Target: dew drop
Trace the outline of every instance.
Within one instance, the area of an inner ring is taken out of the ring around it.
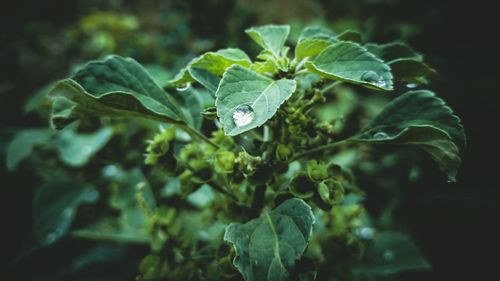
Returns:
[[[191,86],[191,83],[185,83],[187,84],[183,84],[176,88],[177,91],[182,91],[180,92],[188,90]]]
[[[255,116],[255,114],[253,110],[250,106],[246,105],[239,105],[233,113],[233,120],[237,127],[245,126],[246,125],[250,124],[253,120]]]
[[[394,252],[391,250],[385,250],[383,254],[384,259],[389,262],[394,260],[395,256]]]
[[[388,135],[386,133],[382,132],[378,132],[374,134],[373,137],[375,139],[384,139],[388,138]]]
[[[378,83],[380,80],[379,75],[374,71],[368,71],[364,73],[363,73],[361,77],[361,81],[362,80],[366,82],[373,83]]]
[[[405,85],[407,86],[405,87],[412,89],[417,87],[418,85],[415,83],[409,83]]]

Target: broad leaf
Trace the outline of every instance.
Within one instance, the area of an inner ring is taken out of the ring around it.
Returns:
[[[92,186],[82,186],[73,182],[66,182],[64,183],[49,183],[39,188],[36,193],[34,200],[33,215],[34,230],[37,240],[40,245],[45,245],[52,244],[64,235],[68,231],[75,216],[78,206],[84,203],[91,203],[96,201],[98,197],[97,191]]]
[[[49,129],[27,129],[19,132],[15,135],[9,143],[7,147],[6,154],[6,166],[10,171],[15,170],[18,165],[25,159],[30,156],[36,146],[41,145],[45,145],[50,139],[53,134],[53,131]]]
[[[232,244],[236,251],[236,256],[233,262],[235,266],[241,273],[246,281],[281,281],[290,280],[290,274],[296,264],[301,257],[307,246],[312,233],[312,229],[314,222],[314,216],[310,207],[303,200],[294,198],[286,201],[272,211],[259,218],[250,221],[244,224],[238,223],[231,223],[226,229],[224,240]]]
[[[306,27],[302,32],[299,37],[295,50],[295,57],[298,62],[305,58],[317,55],[333,43],[337,41],[335,38],[337,36],[333,32],[327,29],[319,27]]]
[[[183,112],[186,117],[187,123],[192,127],[198,130],[201,128],[202,118],[203,102],[200,91],[206,94],[206,90],[200,90],[192,88],[192,87],[184,91],[176,91],[171,94],[179,103]]]
[[[362,271],[366,274],[378,276],[389,275],[404,271],[413,270],[429,270],[431,266],[422,254],[410,237],[403,233],[391,231],[386,231],[377,234],[374,239],[368,247],[364,258]]]
[[[352,30],[347,30],[343,32],[336,37],[339,41],[349,41],[357,43],[361,43],[362,41],[362,37],[360,33],[356,31]]]
[[[104,127],[93,133],[88,133],[84,134],[76,132],[76,127],[71,125],[60,131],[56,138],[56,143],[60,158],[68,165],[76,167],[80,167],[86,164],[91,158],[94,155],[105,146],[107,142],[111,139],[113,132],[112,127]]]
[[[387,105],[381,113],[376,116],[374,120],[357,135],[350,139],[353,141],[380,144],[395,144],[414,145],[428,152],[431,156],[438,164],[442,171],[446,173],[450,181],[454,180],[461,162],[461,155],[465,147],[465,134],[459,118],[453,114],[452,110],[446,105],[442,99],[435,97],[434,93],[424,90],[418,91],[411,91],[395,99]]]
[[[254,27],[250,28],[245,31],[252,39],[264,49],[269,51],[276,57],[280,57],[286,41],[290,32],[290,26],[286,25],[264,25],[266,26]]]
[[[275,81],[238,65],[234,65],[227,70],[222,79],[216,94],[216,100],[217,114],[224,128],[225,133],[232,136],[239,134],[262,125],[275,114],[280,105],[289,98],[296,88],[296,81],[284,79]]]
[[[158,86],[142,66],[133,59],[112,55],[103,60],[92,61],[76,72],[72,78],[58,82],[50,94],[54,97],[62,96],[77,104],[79,110],[94,112],[104,115],[135,117],[141,117],[173,123],[182,124],[186,123],[186,119],[175,100]]]
[[[226,49],[222,49],[215,52],[208,52],[194,59],[176,75],[174,79],[170,81],[170,84],[175,87],[184,87],[190,83],[194,82],[198,82],[207,88],[210,92],[215,92],[217,86],[220,79],[219,77],[222,76],[226,69],[234,64],[241,65],[248,68],[251,64],[251,60],[246,53],[239,49],[231,48]]]
[[[311,61],[305,63],[308,70],[327,78],[331,79],[344,81],[362,85],[371,88],[381,90],[393,90],[392,74],[389,66],[369,52],[363,47],[353,42],[341,41],[331,45],[325,49],[316,57]]]
[[[404,58],[410,58],[415,59],[422,62],[422,56],[416,52],[410,47],[404,43],[400,42],[392,42],[394,43],[380,44],[375,44],[371,43],[364,46],[371,53],[387,62],[390,62],[397,59]]]
[[[411,58],[402,58],[400,59],[396,59],[390,62],[389,63],[393,74],[396,80],[401,81],[408,83],[422,83],[425,79],[427,77],[436,73],[437,72],[426,64],[417,59]]]

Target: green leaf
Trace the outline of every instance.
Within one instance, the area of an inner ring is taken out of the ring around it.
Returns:
[[[446,173],[450,181],[454,180],[461,162],[461,155],[465,147],[465,134],[459,118],[453,114],[452,110],[448,107],[442,99],[435,97],[434,93],[426,90],[408,92],[390,102],[375,118],[370,124],[361,130],[359,134],[350,139],[353,141],[380,144],[393,144],[414,145],[428,152],[431,156],[438,164],[441,170]]]
[[[296,88],[296,81],[285,79],[275,81],[238,65],[234,65],[227,70],[222,79],[216,94],[216,101],[217,113],[224,128],[225,134],[233,136],[242,133],[262,125],[275,114],[280,105],[290,97]]]
[[[361,43],[362,41],[362,37],[360,33],[356,31],[350,30],[346,30],[337,36],[336,38],[341,41],[349,41],[357,43]]]
[[[232,244],[236,251],[236,256],[233,262],[235,266],[241,273],[246,281],[283,281],[291,279],[290,273],[294,268],[296,264],[301,257],[307,246],[312,233],[312,229],[314,222],[314,216],[310,207],[303,200],[294,198],[286,201],[272,211],[259,218],[250,221],[244,224],[238,223],[232,223],[226,228],[224,240]]]
[[[46,144],[50,139],[53,133],[53,131],[49,129],[28,129],[17,132],[7,146],[6,153],[6,164],[7,168],[11,171],[15,170],[18,165],[24,160],[31,155],[35,147],[37,146]]]
[[[75,216],[78,206],[84,203],[92,203],[96,201],[98,197],[97,191],[92,186],[82,186],[73,182],[64,182],[62,183],[49,183],[39,188],[35,194],[33,212],[33,216],[34,229],[37,241],[41,245],[45,245],[52,244],[64,235],[68,231]]]
[[[344,41],[340,41],[331,45],[325,49],[312,61],[305,63],[309,71],[330,79],[339,80],[361,85],[378,90],[384,90],[388,91],[393,89],[392,75],[389,66],[369,52],[363,47],[356,43]]]
[[[302,32],[299,37],[298,42],[295,49],[295,57],[298,62],[305,58],[317,55],[333,43],[337,41],[335,38],[336,34],[327,29],[319,27],[306,27]]]
[[[436,73],[437,72],[426,64],[422,62],[417,59],[411,58],[399,58],[388,63],[396,80],[405,82],[410,83],[420,83],[425,80],[425,78]]]
[[[66,79],[57,83],[50,93],[52,97],[64,97],[76,104],[78,109],[103,115],[134,117],[141,117],[179,124],[186,124],[186,118],[173,98],[159,87],[140,64],[133,59],[112,55],[103,60],[89,62],[70,79]]]
[[[364,258],[362,271],[368,274],[377,276],[384,275],[389,275],[404,271],[413,270],[429,270],[431,267],[428,262],[410,237],[403,233],[391,231],[385,231],[377,234],[372,242],[368,247]]]
[[[171,94],[179,103],[183,112],[186,117],[187,123],[192,127],[198,130],[201,128],[202,122],[202,115],[201,113],[203,109],[203,104],[202,95],[199,90],[198,90],[191,87],[184,91],[176,91]]]
[[[56,138],[57,147],[60,158],[67,164],[71,166],[78,167],[84,166],[98,151],[102,149],[111,138],[113,134],[113,131],[111,127],[104,127],[93,133],[83,134],[76,132],[76,127],[71,125],[60,131]]]
[[[176,75],[174,79],[170,81],[170,84],[175,87],[184,87],[188,84],[194,82],[198,82],[207,88],[210,92],[215,92],[218,82],[220,76],[222,76],[226,69],[235,64],[236,64],[246,67],[250,67],[251,61],[247,54],[242,50],[234,48],[228,48],[226,49],[222,49],[215,52],[208,52],[194,59]]]
[[[266,50],[270,51],[275,57],[281,57],[284,46],[290,32],[290,25],[264,25],[266,26],[253,27],[246,30],[245,31],[257,44]]]
[[[50,121],[52,127],[58,130],[62,129],[77,119],[75,115],[77,104],[71,101],[64,97],[57,97],[53,99],[52,106],[52,110],[50,116]]]
[[[404,43],[400,42],[391,42],[393,43],[381,44],[375,44],[371,43],[364,46],[371,53],[387,62],[390,62],[397,59],[404,58],[412,58],[422,62],[422,56],[416,52],[410,47]]]

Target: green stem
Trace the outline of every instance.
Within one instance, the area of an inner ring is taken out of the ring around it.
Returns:
[[[180,124],[179,127],[180,127],[186,131],[186,132],[192,136],[195,136],[217,149],[220,148],[218,145],[213,142],[208,138],[200,132],[187,125],[183,124]]]
[[[265,196],[267,186],[264,184],[260,184],[258,185],[257,185],[253,194],[252,203],[250,211],[252,217],[258,217],[260,214],[260,212],[264,206]]]
[[[326,93],[342,83],[342,81],[336,81],[328,85],[324,88],[321,91],[322,94]]]
[[[295,155],[292,159],[291,161],[293,161],[301,158],[305,156],[315,154],[322,151],[329,150],[333,149],[350,142],[350,140],[348,139],[341,141],[316,147],[312,149],[305,151]]]

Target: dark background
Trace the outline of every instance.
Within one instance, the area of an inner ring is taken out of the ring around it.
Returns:
[[[468,139],[468,145],[457,183],[448,184],[430,161],[426,162],[422,181],[410,189],[402,208],[398,209],[398,217],[406,223],[421,249],[434,267],[431,272],[401,274],[397,280],[492,280],[498,267],[498,254],[500,194],[497,182],[498,164],[498,143],[497,132],[500,119],[499,89],[500,69],[498,38],[498,11],[490,1],[391,1],[390,6],[380,1],[325,1],[315,1],[323,16],[330,21],[348,15],[360,19],[375,16],[389,24],[396,20],[408,22],[420,27],[420,32],[411,38],[409,43],[426,56],[426,60],[440,72],[430,85],[454,110],[461,117]],[[2,151],[11,133],[17,128],[44,125],[44,121],[22,113],[22,104],[33,91],[48,81],[64,76],[69,65],[68,57],[27,57],[24,51],[39,48],[53,48],[31,40],[29,30],[35,28],[52,30],[77,21],[82,10],[90,10],[94,1],[75,1],[51,0],[41,1],[17,0],[8,4],[2,3],[0,10],[0,119],[2,124],[1,137]],[[7,265],[22,247],[31,229],[31,207],[33,179],[23,174],[7,172],[2,164],[0,197],[2,234],[1,246],[2,266]],[[183,13],[196,15],[189,20],[194,35],[203,38],[220,38],[220,42],[224,41],[224,32],[230,29],[227,23],[231,17],[238,17],[235,1],[185,1],[171,6]],[[396,39],[395,34],[387,32],[378,34],[374,39],[380,42]],[[276,11],[276,21],[284,23],[281,13],[299,13],[287,10],[287,1],[281,1],[284,10]],[[261,22],[264,18],[257,14],[247,16],[248,25]],[[314,17],[314,11],[302,11],[306,20]],[[359,5],[358,9],[351,9],[351,5]],[[118,1],[125,5],[132,1]]]

